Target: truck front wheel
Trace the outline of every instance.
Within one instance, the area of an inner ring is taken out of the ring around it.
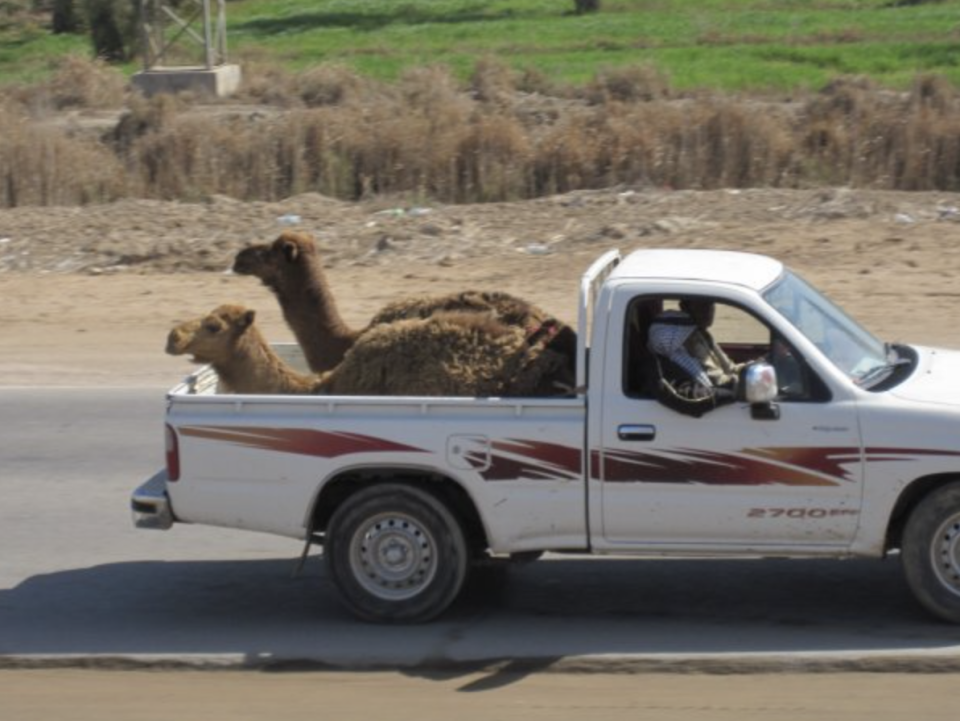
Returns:
[[[350,611],[363,620],[381,622],[424,622],[438,616],[454,601],[464,584],[468,567],[467,545],[460,525],[447,507],[435,497],[417,488],[396,484],[382,484],[363,489],[347,499],[333,515],[326,530],[324,552],[327,568],[343,600]]]
[[[936,490],[921,501],[909,516],[904,532],[901,553],[906,579],[912,591],[921,604],[936,616],[949,622],[960,623],[960,483],[955,483]]]

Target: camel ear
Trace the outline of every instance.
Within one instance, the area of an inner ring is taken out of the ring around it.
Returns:
[[[281,246],[283,254],[288,263],[295,263],[299,254],[299,249],[296,243],[285,240]]]
[[[239,325],[241,329],[245,329],[251,326],[255,319],[256,312],[252,309],[246,311],[241,317]]]

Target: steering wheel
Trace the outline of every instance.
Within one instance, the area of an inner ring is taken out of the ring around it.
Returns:
[[[780,396],[798,396],[803,391],[801,364],[790,346],[778,336],[774,336],[771,341],[770,351],[768,355],[768,361],[776,370]]]

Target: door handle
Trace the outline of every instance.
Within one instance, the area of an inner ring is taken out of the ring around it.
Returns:
[[[655,426],[646,424],[634,425],[626,424],[618,426],[617,432],[619,440],[624,441],[651,441],[655,440],[656,434],[656,430]]]

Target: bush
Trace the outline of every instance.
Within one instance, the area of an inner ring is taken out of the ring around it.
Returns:
[[[575,0],[575,12],[578,14],[582,14],[590,12],[597,12],[600,8],[600,0]]]
[[[664,99],[670,97],[669,81],[661,71],[650,65],[628,66],[603,70],[586,86],[585,96],[593,104],[603,104],[610,101],[633,102],[648,101]]]
[[[109,62],[122,62],[130,60],[136,56],[139,42],[138,21],[138,12],[136,0],[83,0],[85,20],[90,30],[90,35],[96,57]]]
[[[65,57],[57,71],[45,87],[53,106],[60,109],[72,107],[85,108],[118,108],[124,104],[127,92],[127,80],[120,71],[105,64],[102,60],[90,59],[76,55]]]
[[[107,148],[95,140],[72,138],[53,126],[37,124],[25,115],[0,107],[0,187],[0,207],[13,207],[24,205],[72,205],[110,201],[122,196],[125,191],[121,169],[116,159]]]
[[[11,30],[16,34],[21,34],[25,32],[39,30],[40,25],[36,7],[31,6],[29,0],[0,0],[0,30]]]
[[[522,77],[491,61],[481,62],[467,84],[460,84],[450,72],[435,66],[410,70],[394,85],[360,78],[340,66],[318,66],[293,77],[272,69],[261,70],[252,96],[284,108],[284,112],[219,104],[192,105],[190,96],[127,97],[128,111],[105,140],[72,135],[65,124],[34,122],[41,109],[71,107],[120,107],[121,76],[103,63],[73,58],[42,90],[0,92],[0,205],[79,203],[121,197],[196,199],[217,193],[247,200],[271,201],[310,191],[349,200],[379,195],[412,195],[448,203],[517,200],[576,190],[631,185],[680,188],[849,186],[907,190],[960,190],[960,92],[942,77],[919,76],[909,93],[893,93],[857,77],[836,81],[821,91],[785,103],[755,98],[678,96],[656,75],[639,68],[603,73],[582,96],[531,91]]]
[[[54,34],[75,33],[82,32],[85,28],[85,21],[83,14],[77,6],[79,0],[53,0],[51,9],[52,13],[52,30]]]

